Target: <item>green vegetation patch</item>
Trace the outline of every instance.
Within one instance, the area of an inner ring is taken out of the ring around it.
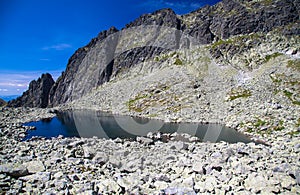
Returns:
[[[140,100],[148,97],[148,95],[146,94],[139,94],[141,95],[137,95],[135,98],[131,99],[126,103],[130,111],[141,112],[144,110],[140,107],[138,106],[135,106],[136,102]]]
[[[300,88],[300,81],[294,80],[290,80],[292,81],[288,81],[287,84],[293,86],[299,86]]]
[[[282,74],[270,74],[269,76],[274,83],[281,83],[283,81],[282,76]]]
[[[276,86],[275,90],[274,88],[274,93],[275,95],[279,93],[280,92],[290,100],[292,104],[299,106],[300,106],[299,96],[300,94],[300,83],[299,79],[295,78],[291,78],[290,76],[286,75],[283,73],[279,74],[270,74],[269,76],[273,82]]]
[[[223,45],[235,43],[234,42],[232,39],[228,39],[226,40],[220,39],[220,40],[215,42],[211,45],[213,49],[217,48],[219,46]]]
[[[284,123],[282,120],[278,121],[269,119],[265,120],[258,118],[255,121],[247,122],[248,126],[247,127],[246,132],[251,133],[256,133],[262,135],[266,134],[269,135],[273,133],[275,131],[282,131],[284,128],[285,130]]]
[[[129,100],[126,104],[128,107],[129,111],[140,112],[142,112],[146,110],[147,108],[152,107],[153,107],[165,104],[166,100],[161,97],[164,97],[165,96],[165,92],[170,89],[170,86],[169,86],[165,84],[158,84],[158,85],[149,89],[147,89],[142,92],[141,92],[134,97],[130,99]],[[155,117],[156,115],[154,116],[149,116],[151,117]]]
[[[294,95],[292,92],[285,90],[284,89],[283,93],[291,102],[292,100],[292,104],[299,106],[300,106],[300,101],[295,100],[295,97],[293,97]]]
[[[300,118],[298,118],[296,125],[296,127],[300,127]]]
[[[271,129],[271,130],[276,131],[280,131],[286,128],[283,126],[283,122],[284,121],[280,120],[277,125],[273,125]]]
[[[285,90],[283,92],[285,96],[289,98],[291,101],[292,99],[292,97],[293,93],[289,91]]]
[[[154,60],[155,61],[157,62],[162,61],[166,61],[166,60],[171,58],[175,56],[178,57],[179,57],[179,54],[177,52],[173,52],[171,53],[166,53],[155,57]]]
[[[287,64],[287,67],[299,72],[300,72],[300,60],[298,59],[294,60],[289,60]]]
[[[252,125],[255,127],[260,127],[265,125],[268,123],[265,121],[260,119],[256,119],[258,120]]]
[[[284,54],[278,52],[268,55],[265,56],[265,63],[271,60],[272,59],[282,55]]]
[[[183,62],[178,58],[177,57],[174,63],[176,65],[183,65]]]
[[[233,44],[238,46],[245,45],[245,42],[248,40],[257,40],[262,38],[264,36],[259,33],[250,33],[252,34],[241,35],[235,36],[225,40],[221,39],[211,44],[211,48],[214,49],[220,46],[225,45],[233,45]]]
[[[300,101],[292,101],[293,104],[296,105],[300,106]]]
[[[294,136],[299,134],[300,132],[298,131],[292,131],[287,133],[290,134],[288,135]]]
[[[232,101],[238,98],[246,98],[251,96],[252,94],[250,90],[241,88],[242,87],[239,87],[235,89],[231,89],[231,90],[228,95],[229,95],[228,100],[231,101]]]
[[[271,2],[274,0],[265,0],[261,1],[262,4],[266,6],[270,5],[274,2]]]

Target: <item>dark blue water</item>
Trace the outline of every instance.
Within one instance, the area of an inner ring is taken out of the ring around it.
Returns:
[[[134,138],[138,136],[145,136],[150,132],[173,133],[187,133],[191,135],[196,136],[202,141],[217,142],[223,141],[231,143],[241,142],[248,143],[252,141],[246,136],[230,128],[214,124],[188,123],[166,123],[162,121],[126,116],[120,116],[96,111],[84,110],[78,110],[76,111],[67,111],[58,113],[56,117],[35,122],[26,123],[27,126],[35,126],[37,130],[30,130],[24,140],[28,140],[34,136],[39,136],[47,138],[57,137],[57,136],[62,135],[65,137],[91,137],[95,136],[101,138],[109,138],[114,139],[118,137],[121,138]]]

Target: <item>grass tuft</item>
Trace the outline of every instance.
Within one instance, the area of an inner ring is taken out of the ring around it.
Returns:
[[[287,66],[287,67],[299,72],[300,72],[300,60],[298,59],[294,60],[289,60]]]
[[[178,58],[177,57],[174,63],[176,65],[183,65],[183,62]]]

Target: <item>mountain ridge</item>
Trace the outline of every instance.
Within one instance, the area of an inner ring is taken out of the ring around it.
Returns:
[[[299,1],[291,1],[287,0],[270,2],[265,0],[259,1],[225,0],[213,6],[206,6],[185,15],[176,15],[174,11],[170,9],[164,9],[156,11],[150,14],[145,14],[128,24],[120,31],[113,27],[106,31],[102,31],[85,46],[77,50],[69,60],[66,69],[58,79],[47,94],[48,102],[46,106],[50,107],[76,100],[91,92],[91,90],[100,85],[111,80],[111,76],[116,76],[126,65],[131,67],[140,62],[137,58],[146,60],[155,57],[163,53],[169,51],[169,49],[150,49],[146,46],[135,48],[135,54],[133,59],[127,52],[120,55],[119,59],[114,59],[114,55],[117,50],[126,51],[128,45],[124,44],[126,38],[132,38],[134,35],[124,36],[121,33],[129,29],[152,25],[174,28],[173,35],[168,37],[167,40],[176,39],[175,48],[171,48],[172,51],[186,46],[182,43],[183,35],[186,34],[196,39],[200,45],[212,44],[237,35],[245,35],[259,32],[266,33],[278,27],[294,23],[299,21],[299,11],[298,9]],[[212,55],[217,58],[223,57],[222,48],[215,47],[211,49]],[[288,36],[299,35],[299,28],[295,27],[287,31]],[[30,105],[26,101],[15,104],[8,103],[12,106],[17,106]],[[166,41],[158,36],[155,41]],[[232,47],[226,51],[237,50]],[[21,98],[18,100],[30,99],[32,98]],[[114,36],[114,34],[120,32],[120,34]],[[41,107],[41,105],[35,105],[34,106]],[[142,34],[148,32],[139,32]],[[108,41],[109,38],[113,39]]]

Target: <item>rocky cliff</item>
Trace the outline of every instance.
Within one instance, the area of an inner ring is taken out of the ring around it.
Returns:
[[[120,31],[113,27],[111,29],[102,32],[87,45],[77,50],[69,60],[66,70],[61,75],[50,90],[48,103],[43,103],[43,106],[54,106],[78,99],[89,93],[93,89],[109,81],[120,73],[126,72],[137,64],[159,56],[160,54],[179,49],[188,49],[192,46],[210,44],[216,44],[210,48],[210,53],[217,59],[224,61],[228,61],[231,57],[237,53],[245,51],[251,47],[257,46],[260,42],[255,42],[241,48],[237,45],[225,45],[223,41],[233,36],[242,35],[247,35],[251,33],[266,33],[278,28],[290,25],[288,28],[283,28],[281,33],[290,36],[295,35],[299,35],[299,0],[294,1],[288,0],[276,0],[272,1],[264,0],[255,1],[237,0],[225,0],[213,6],[206,6],[188,14],[184,15],[176,15],[173,10],[169,9],[159,10],[150,14],[145,14],[128,24],[125,28]],[[21,106],[34,105],[27,102],[28,98],[20,98],[25,101],[13,105]],[[160,58],[160,62],[165,61],[167,58]]]
[[[5,106],[7,104],[5,100],[4,102],[4,100],[0,98],[0,107]]]
[[[48,100],[50,90],[54,84],[54,80],[50,74],[46,73],[47,74],[42,74],[42,76],[36,80],[31,81],[29,85],[29,89],[16,99],[8,102],[8,105],[12,107],[18,107],[22,106],[27,107],[38,107],[43,108],[47,107],[49,99]]]

